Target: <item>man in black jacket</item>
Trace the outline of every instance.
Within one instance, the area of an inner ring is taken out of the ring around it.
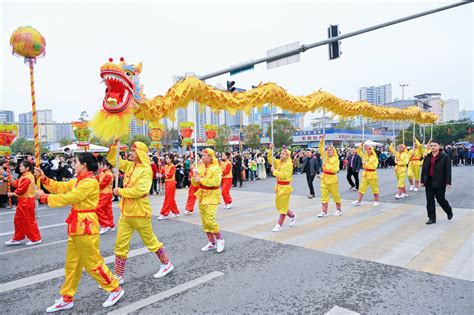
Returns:
[[[353,190],[358,191],[359,189],[359,170],[361,169],[362,165],[362,161],[355,148],[353,148],[350,155],[348,155],[347,160],[347,174],[346,178],[350,185],[350,190]],[[355,184],[353,181],[352,181],[352,177],[354,177]]]
[[[448,155],[441,150],[439,142],[433,139],[430,144],[430,148],[431,152],[424,158],[421,177],[421,185],[425,187],[427,203],[427,212],[429,220],[425,224],[432,224],[436,223],[435,197],[439,204],[443,209],[446,212],[448,220],[452,220],[453,214],[452,209],[445,197],[446,188],[450,189],[451,185],[451,161]]]
[[[303,159],[302,168],[302,172],[306,173],[307,183],[310,191],[310,195],[308,195],[308,198],[311,199],[315,197],[315,194],[313,184],[314,179],[317,174],[319,174],[319,170],[318,161],[316,157],[313,154],[312,150],[308,148],[305,153],[305,158]]]

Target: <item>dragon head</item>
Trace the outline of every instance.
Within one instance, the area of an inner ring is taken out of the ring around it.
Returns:
[[[139,76],[142,69],[142,64],[135,65],[126,63],[124,58],[120,58],[120,63],[114,63],[112,58],[109,58],[110,61],[101,66],[100,74],[106,86],[105,95],[103,101],[103,107],[107,112],[114,113],[118,113],[124,111],[133,101],[138,102],[142,101],[144,97],[142,90],[142,86],[139,81]]]

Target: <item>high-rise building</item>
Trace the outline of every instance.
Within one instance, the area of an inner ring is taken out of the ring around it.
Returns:
[[[140,135],[147,136],[148,134],[148,130],[147,125],[144,121],[140,121],[136,119],[133,115],[130,124],[130,137],[132,137],[136,135]]]
[[[52,117],[52,110],[48,109],[44,110],[38,110],[37,113],[39,140],[43,142],[47,143],[55,141],[55,123]],[[28,139],[32,140],[34,136],[33,125],[32,112],[28,112],[19,114],[19,137]]]
[[[62,123],[55,125],[55,141],[60,142],[58,141],[65,140],[72,140],[75,138],[72,127],[70,123]]]
[[[0,123],[5,124],[10,124],[14,122],[14,113],[13,111],[5,110],[0,110]]]
[[[435,113],[439,117],[437,121],[438,122],[444,121],[443,120],[443,106],[444,102],[441,97],[441,93],[422,93],[424,94],[416,95],[414,97],[418,103],[423,105],[423,107],[431,112]]]
[[[442,121],[444,122],[456,120],[459,120],[459,100],[455,99],[447,99],[449,100],[445,100],[442,106],[442,115],[443,113]]]
[[[364,87],[360,88],[359,93],[359,100],[365,100],[370,103],[379,105],[387,103],[392,102],[392,88],[391,84],[386,84],[384,85],[378,86]]]

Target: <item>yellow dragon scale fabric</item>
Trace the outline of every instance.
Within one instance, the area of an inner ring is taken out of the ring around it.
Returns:
[[[134,113],[137,118],[150,121],[157,121],[162,118],[169,118],[174,120],[175,112],[178,108],[185,108],[190,101],[196,101],[203,105],[209,106],[213,111],[228,110],[232,113],[238,110],[250,111],[251,107],[260,107],[265,104],[269,103],[291,112],[310,112],[323,108],[342,117],[362,116],[375,120],[387,120],[414,121],[418,123],[434,123],[438,118],[436,114],[422,111],[419,107],[414,106],[403,109],[373,105],[364,101],[353,102],[340,99],[329,93],[320,90],[306,96],[297,96],[291,95],[283,88],[274,83],[261,84],[257,88],[241,93],[230,93],[226,91],[218,90],[195,77],[189,77],[175,83],[165,95],[160,95],[146,101],[138,103]]]

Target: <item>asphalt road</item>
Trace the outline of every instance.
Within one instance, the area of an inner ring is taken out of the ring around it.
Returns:
[[[133,307],[133,303],[141,301],[143,307],[131,313],[139,314],[199,314],[302,313],[325,314],[336,306],[361,314],[470,314],[474,308],[472,282],[402,268],[249,237],[224,231],[226,250],[221,254],[200,252],[206,240],[199,226],[176,220],[160,221],[153,219],[154,230],[158,237],[165,244],[176,270],[164,279],[156,280],[151,276],[160,268],[156,256],[143,250],[143,245],[137,234],[133,236],[130,248],[133,254],[128,261],[126,271],[125,297],[113,308],[105,310],[101,306],[106,297],[89,276],[84,275],[80,284],[73,311],[65,313],[100,314],[115,310],[123,314],[128,306]],[[38,211],[41,230],[44,244],[34,247],[6,247],[0,245],[0,304],[0,314],[40,314],[58,298],[58,292],[63,280],[62,271],[64,264],[67,234],[64,222],[69,209],[49,209],[42,206]],[[474,167],[453,169],[453,189],[448,194],[448,199],[454,207],[471,209]],[[382,200],[393,202],[394,176],[391,169],[379,172]],[[9,238],[8,232],[13,229],[13,211],[1,209],[0,214],[0,240],[1,244]],[[269,192],[273,185],[273,179],[244,183],[242,190]],[[101,236],[101,252],[104,257],[113,256],[115,232]],[[294,185],[295,194],[307,195],[305,175],[295,175]],[[424,192],[419,192],[400,202],[418,204],[424,203]],[[353,199],[357,193],[341,190],[343,199]],[[207,275],[215,276],[192,286],[193,281]],[[179,290],[185,283],[193,287],[183,291]],[[157,302],[151,303],[145,299],[154,296]],[[153,197],[155,204],[161,204],[160,197]],[[340,182],[345,184],[344,174],[340,174]],[[114,205],[115,219],[119,212]],[[315,179],[316,193],[319,188]]]
[[[446,196],[452,207],[459,208],[468,208],[473,209],[474,205],[472,200],[474,189],[474,166],[469,166],[465,167],[452,167],[452,185],[451,189],[447,191]],[[409,185],[406,181],[409,197],[405,199],[397,200],[394,197],[397,192],[395,175],[393,169],[378,169],[380,197],[380,202],[393,202],[407,204],[422,205],[426,205],[424,188],[417,192],[412,192],[408,191]],[[267,180],[260,180],[244,182],[242,189],[257,192],[268,192],[272,190],[275,182],[274,177]],[[341,170],[338,174],[339,190],[342,199],[351,200],[356,200],[358,193],[349,189],[349,185],[346,178],[347,172]],[[293,195],[309,195],[309,189],[307,183],[305,173],[298,175],[293,175]],[[320,197],[320,180],[316,177],[313,183],[316,197]],[[369,201],[373,200],[373,196],[370,187],[363,199]],[[362,176],[360,172],[359,179],[360,181]]]

